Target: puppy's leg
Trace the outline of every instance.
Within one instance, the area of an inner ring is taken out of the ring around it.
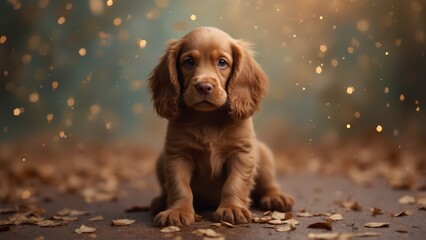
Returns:
[[[294,204],[294,199],[291,195],[281,192],[279,185],[276,178],[275,168],[274,157],[270,149],[262,142],[258,141],[259,155],[259,161],[258,172],[254,194],[254,195],[259,201],[260,207],[265,210],[275,210],[284,212],[290,210]]]
[[[255,161],[254,154],[250,153],[240,153],[227,160],[226,168],[227,172],[227,179],[222,189],[221,202],[214,215],[217,221],[224,221],[237,224],[248,223],[251,221],[252,215],[249,209],[250,199],[250,193],[254,184],[255,166]]]
[[[165,184],[166,184],[164,169],[164,154],[161,154],[156,164],[156,173],[161,189],[161,195],[152,200],[150,207],[151,212],[155,215],[164,210],[167,208],[167,197],[166,188]]]
[[[169,226],[171,225],[176,226],[191,225],[195,220],[195,212],[193,208],[193,195],[190,186],[190,182],[192,174],[192,166],[188,160],[179,157],[171,158],[164,157],[164,175],[168,206],[167,210],[161,212],[157,214],[154,220],[154,224],[157,226]]]

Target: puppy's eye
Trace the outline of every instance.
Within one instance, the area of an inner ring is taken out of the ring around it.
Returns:
[[[193,58],[192,57],[188,57],[184,59],[184,62],[183,62],[186,67],[190,68],[194,66],[195,64],[195,62]]]
[[[221,58],[217,61],[217,66],[220,68],[226,68],[228,65],[227,61],[225,60],[227,59]]]

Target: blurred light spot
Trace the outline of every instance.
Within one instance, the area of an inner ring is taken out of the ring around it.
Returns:
[[[376,127],[376,131],[380,133],[380,131],[381,133],[383,129],[381,125],[377,125]]]
[[[416,112],[419,112],[420,111],[420,107],[418,105],[416,108]]]
[[[365,20],[359,20],[356,25],[357,25],[357,29],[362,32],[364,32],[368,30],[369,28],[369,22]]]
[[[86,49],[84,48],[80,48],[79,51],[79,55],[82,56],[86,55]]]
[[[147,41],[143,39],[141,39],[138,41],[138,45],[140,49],[142,49],[146,47],[147,43]]]
[[[36,92],[34,92],[30,94],[29,97],[29,101],[32,103],[37,103],[35,102],[39,101],[39,94]]]
[[[24,201],[25,200],[31,197],[31,192],[27,190],[26,190],[22,192],[21,197]]]
[[[411,7],[413,11],[413,12],[417,13],[421,13],[423,9],[422,5],[418,2],[417,1],[413,1]]]
[[[419,101],[417,100],[415,100],[415,104],[418,105],[419,103]]]
[[[191,20],[194,21],[195,21],[197,17],[196,16],[195,14],[192,14],[190,17]]]
[[[99,15],[103,13],[104,8],[103,1],[101,0],[89,0],[89,5],[91,12],[95,15]]]
[[[395,42],[395,44],[398,48],[399,46],[400,48],[402,41],[401,39],[397,39]]]
[[[1,35],[3,36],[0,36],[0,44],[4,44],[7,40],[7,37],[5,35]]]
[[[12,6],[14,10],[16,10],[20,9],[22,5],[22,3],[16,0],[10,0],[8,1]]]
[[[384,90],[384,92],[385,94],[389,93],[389,87],[385,87]]]
[[[4,76],[8,76],[9,72],[6,70],[3,72]]]
[[[395,136],[398,136],[399,134],[399,132],[396,128],[393,132],[394,137]]]
[[[47,114],[46,118],[48,122],[51,122],[52,121],[54,117],[53,113],[48,113],[50,114]]]
[[[157,7],[161,8],[165,8],[169,6],[169,0],[156,0],[155,3]]]
[[[107,6],[110,7],[113,5],[113,0],[108,0],[106,3]]]
[[[72,3],[67,3],[65,7],[66,10],[71,10],[73,7]]]
[[[403,101],[405,100],[405,97],[402,93],[399,98],[402,102]]]
[[[109,121],[106,121],[105,124],[106,129],[109,130],[113,128],[113,123]]]
[[[53,81],[51,85],[52,86],[52,90],[56,90],[57,89],[59,85],[58,81]]]
[[[320,51],[324,53],[327,51],[327,46],[323,44],[321,45],[320,46]]]
[[[348,47],[347,52],[348,50],[348,53],[352,54],[354,51],[353,47]]]
[[[22,58],[22,61],[24,65],[26,65],[30,63],[32,59],[32,55],[28,54],[24,54]]]
[[[65,121],[65,125],[68,127],[71,127],[73,124],[73,120],[71,118],[67,118]]]
[[[118,34],[118,40],[122,42],[127,41],[129,37],[129,32],[126,30],[120,29],[119,33]]]
[[[67,137],[64,131],[62,131],[59,133],[59,137],[62,138],[66,138]]]
[[[15,108],[13,111],[13,115],[15,116],[19,116],[21,113],[21,112],[20,108]]]
[[[322,70],[321,66],[317,66],[315,71],[316,71],[317,74],[321,74]]]
[[[68,98],[67,100],[67,104],[70,108],[71,107],[75,104],[75,102],[74,98]]]
[[[41,36],[35,35],[31,37],[28,42],[28,47],[32,50],[37,50],[40,46],[42,42],[42,40]]]
[[[346,124],[346,128],[349,129],[351,128],[351,125],[350,124]]]
[[[121,25],[122,21],[121,18],[116,18],[113,20],[113,24],[116,26],[117,26]]]
[[[62,16],[58,18],[57,23],[60,25],[64,24],[66,20],[65,17]]]
[[[378,42],[376,42],[375,45],[376,48],[381,48],[382,47],[382,43]]]
[[[319,19],[322,20],[323,20],[323,16],[320,16]]]
[[[348,86],[346,90],[347,94],[351,95],[355,90],[356,89],[352,86],[349,86],[349,88]]]
[[[46,6],[47,8],[47,6],[49,2],[49,0],[39,0],[38,4],[41,9],[44,9]]]
[[[97,115],[101,112],[101,107],[97,104],[93,104],[90,108],[90,115],[94,116],[93,117]]]
[[[338,60],[334,58],[334,59],[331,60],[331,64],[333,67],[337,67],[339,62],[338,61]]]
[[[135,103],[134,105],[133,103],[132,109],[134,114],[141,114],[143,111],[143,104],[141,103]]]
[[[354,114],[355,119],[356,118],[360,118],[361,114],[360,112],[356,111]]]
[[[158,18],[160,16],[160,12],[159,9],[153,9],[149,11],[145,14],[145,18],[149,20],[152,20]]]
[[[386,107],[389,108],[390,108],[390,103],[386,103]]]
[[[385,55],[389,55],[389,51],[388,53],[386,50]]]

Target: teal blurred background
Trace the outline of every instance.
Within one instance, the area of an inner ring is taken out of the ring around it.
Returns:
[[[319,1],[314,0],[292,1],[288,0],[276,1],[219,1],[193,0],[181,1],[91,0],[87,1],[37,0],[3,0],[0,4],[0,141],[16,142],[41,138],[44,144],[67,141],[76,143],[114,141],[131,141],[157,145],[163,141],[165,121],[158,118],[152,108],[146,86],[146,78],[157,63],[168,40],[180,38],[192,29],[201,26],[215,26],[225,31],[235,38],[241,38],[254,43],[258,61],[270,77],[270,91],[255,119],[258,136],[267,139],[276,148],[289,141],[299,141],[310,144],[321,143],[327,139],[342,140],[365,136],[380,135],[402,144],[404,136],[425,139],[426,63],[425,58],[426,18],[424,1],[351,0]]]

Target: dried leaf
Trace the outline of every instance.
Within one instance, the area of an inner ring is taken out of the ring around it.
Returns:
[[[126,219],[115,219],[117,220],[112,220],[112,225],[115,226],[126,226],[134,223],[135,221],[136,223],[136,220]]]
[[[425,207],[426,209],[426,197],[421,197],[419,199],[418,197],[416,204],[420,207],[418,208],[422,208],[423,206],[423,211]]]
[[[402,211],[398,213],[394,214],[395,213],[391,213],[391,217],[400,217],[412,215],[413,212],[410,210],[405,210],[403,211]]]
[[[61,225],[61,222],[49,220],[43,220],[36,223],[36,224],[41,227],[53,227]]]
[[[56,216],[51,217],[56,220],[71,221],[77,221],[78,219],[78,217],[72,216],[58,216],[54,215]]]
[[[301,217],[313,217],[313,214],[306,212],[298,212],[300,213],[296,213],[296,216]]]
[[[340,214],[334,214],[329,217],[327,219],[331,221],[337,221],[342,220],[344,219],[342,215]]]
[[[97,216],[93,217],[87,220],[90,221],[100,221],[104,220],[103,216]]]
[[[222,234],[216,232],[212,229],[198,229],[192,232],[193,233],[197,235],[209,237],[214,238],[222,237]]]
[[[351,235],[354,237],[375,237],[383,235],[381,233],[373,232],[364,232],[362,233],[355,233]]]
[[[341,206],[347,209],[355,211],[362,211],[362,207],[359,205],[357,201],[343,201],[342,203],[341,201]]]
[[[308,228],[322,229],[331,230],[332,230],[332,223],[330,222],[315,222],[317,223],[313,223],[309,225],[308,224]]]
[[[287,232],[295,230],[296,228],[295,226],[290,224],[286,224],[286,225],[278,227],[275,230],[278,232]]]
[[[195,214],[195,222],[202,222],[202,216],[198,214]]]
[[[70,210],[69,214],[67,215],[72,216],[79,216],[88,215],[90,214],[86,211],[74,210]]]
[[[180,230],[181,229],[175,226],[169,226],[164,228],[163,228],[159,231],[165,233],[179,232]]]
[[[60,210],[55,214],[58,216],[65,216],[69,215],[71,210],[67,208],[65,208]]]
[[[235,228],[235,225],[234,225],[230,223],[225,221],[221,221],[222,226],[224,226],[230,228]]]
[[[396,229],[395,232],[404,233],[408,233],[408,231],[403,229]]]
[[[390,225],[390,223],[388,222],[371,222],[367,223],[364,225],[365,227],[374,228],[378,228],[389,227]]]
[[[294,219],[290,219],[282,221],[285,225],[286,224],[294,225],[295,226],[300,224],[300,222]]]
[[[383,214],[384,213],[382,209],[374,207],[373,209],[372,207],[370,211],[372,212],[372,216],[376,216],[380,214]]]
[[[75,232],[79,234],[88,233],[92,233],[96,231],[96,228],[83,225],[81,225],[80,228],[76,229],[75,228]]]
[[[33,239],[34,240],[45,240],[45,238],[42,234],[41,236],[39,236]]]
[[[313,215],[314,217],[323,216],[330,216],[333,214],[320,212],[318,213],[314,213]]]
[[[265,223],[273,219],[272,218],[271,216],[264,216],[260,218],[258,217],[253,218],[253,221],[256,223]]]
[[[271,215],[272,218],[277,220],[281,220],[285,219],[286,215],[287,214],[283,212],[273,211]]]
[[[266,223],[273,225],[279,225],[286,224],[285,222],[279,219],[273,219],[269,221]]]
[[[409,195],[406,195],[402,196],[400,199],[399,197],[398,203],[401,204],[414,204],[416,202],[414,197]]]
[[[138,205],[130,207],[125,210],[126,213],[137,212],[143,212],[150,211],[150,207],[149,206],[145,206]]]
[[[16,225],[28,223],[28,217],[23,214],[19,213],[17,213],[13,215],[8,218],[8,219],[11,225],[12,224],[16,224]]]
[[[320,240],[329,240],[338,239],[339,235],[339,233],[309,233],[308,236],[309,239]]]

